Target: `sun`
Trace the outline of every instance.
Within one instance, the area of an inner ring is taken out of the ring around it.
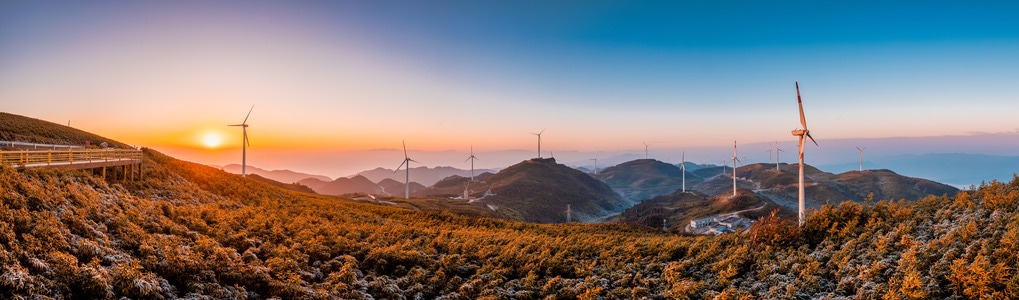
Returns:
[[[206,147],[211,148],[215,148],[220,145],[222,140],[220,136],[218,134],[214,133],[207,133],[203,138],[203,142]]]

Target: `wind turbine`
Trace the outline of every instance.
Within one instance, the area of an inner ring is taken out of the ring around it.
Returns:
[[[405,194],[405,199],[409,199],[409,163],[414,162],[418,163],[418,162],[410,158],[407,154],[406,148],[405,141],[403,141],[403,147],[405,155],[405,158],[401,164],[394,172],[395,173],[402,167],[406,166],[406,170],[405,168],[406,173]]]
[[[538,133],[531,133],[532,135],[536,135],[538,140],[538,144],[537,142],[538,147],[537,151],[539,160],[541,157],[540,145],[541,139],[541,135],[545,129],[543,129]]]
[[[471,180],[473,183],[474,179],[474,160],[476,160],[477,159],[475,155],[473,153],[473,146],[471,146],[471,150],[470,155],[465,161],[466,163],[468,160],[471,161]]]
[[[682,179],[682,190],[685,194],[686,190],[685,185],[685,150],[682,155],[681,169]]]
[[[596,154],[596,158],[592,159],[589,159],[594,161],[594,174],[597,175],[598,173],[597,162],[598,154]]]
[[[246,128],[249,126],[246,122],[250,116],[250,114],[253,109],[254,104],[249,110],[249,112],[246,116],[244,120],[241,124],[229,125],[227,126],[237,126],[242,127],[243,134],[242,147],[242,178],[246,176],[246,147],[250,145],[246,132]]]
[[[647,159],[649,158],[648,153],[648,148],[650,145],[645,142],[642,142],[642,143],[645,147],[645,159]]]
[[[737,162],[741,163],[737,156],[736,146],[736,142],[734,139],[734,150],[732,158],[733,166],[733,177],[732,175],[733,181],[733,196],[734,198],[737,196],[736,187],[737,189],[736,182],[736,172]]]
[[[805,137],[809,138],[817,146],[819,146],[810,134],[806,123],[800,94],[798,86],[798,82],[796,82],[796,87],[799,110],[800,122],[804,129],[794,129],[791,133],[799,138],[799,200],[799,208],[798,212],[799,226],[804,224],[805,195],[804,190],[804,164],[803,160],[804,154]]]
[[[862,172],[863,171],[862,166],[862,153],[865,148],[866,150],[865,146],[864,148],[856,147],[857,148],[859,152],[860,162],[860,166],[859,170]]]
[[[776,171],[780,171],[779,168],[780,159],[779,158],[779,153],[785,151],[778,147],[778,142],[776,139],[775,145],[775,149],[776,167]]]
[[[571,207],[569,203],[567,206],[566,216],[567,214],[567,219],[566,223],[570,223],[571,221]]]

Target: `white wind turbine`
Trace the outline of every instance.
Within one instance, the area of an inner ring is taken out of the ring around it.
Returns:
[[[405,191],[405,199],[409,199],[409,171],[410,167],[408,163],[413,162],[419,163],[411,158],[407,155],[406,145],[404,140],[403,143],[403,147],[405,158],[401,164],[394,172],[395,173],[406,164],[405,172],[406,170]]]
[[[681,169],[682,179],[682,190],[685,194],[686,190],[685,185],[685,150],[682,155]]]
[[[242,147],[242,177],[246,177],[246,147],[250,145],[246,132],[246,128],[249,126],[246,122],[250,116],[253,109],[254,104],[249,110],[249,112],[246,116],[244,120],[241,124],[227,125],[228,126],[237,126],[242,127],[243,134]]]
[[[741,163],[737,156],[736,146],[736,142],[734,139],[734,150],[732,158],[733,168],[733,176],[732,174],[733,182],[733,197],[737,197],[736,187],[737,189],[736,182],[736,174],[737,162]]]
[[[860,164],[859,171],[863,172],[862,163],[862,153],[864,149],[866,149],[865,147],[861,148],[859,147],[855,147],[857,148],[859,152],[859,156]]]
[[[470,155],[465,161],[466,163],[468,160],[471,161],[471,180],[473,183],[474,179],[474,160],[478,159],[477,158],[473,153],[473,146],[471,146],[471,150]]]
[[[539,160],[541,157],[540,145],[541,139],[541,135],[545,129],[543,129],[538,133],[531,133],[532,135],[536,135],[537,137],[538,142],[537,143],[538,147],[537,150]]]
[[[779,168],[780,159],[779,158],[779,153],[785,151],[778,147],[778,142],[776,139],[775,144],[775,151],[776,167],[776,171],[780,171]]]
[[[649,158],[648,151],[648,147],[651,145],[644,142],[641,143],[645,146],[645,159],[647,159]]]
[[[592,159],[589,159],[594,161],[594,174],[597,175],[598,173],[597,162],[598,154],[596,154],[596,158]]]
[[[800,121],[803,128],[794,130],[791,133],[799,138],[799,198],[799,208],[798,212],[799,226],[804,224],[805,197],[804,176],[804,164],[803,160],[804,154],[805,137],[810,139],[817,146],[819,146],[810,134],[806,123],[800,94],[798,86],[798,82],[796,82],[797,97],[799,109]]]

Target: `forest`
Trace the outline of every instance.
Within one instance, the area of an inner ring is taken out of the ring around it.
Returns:
[[[112,299],[165,299],[182,297],[200,299],[499,299],[847,299],[998,299],[1019,299],[1019,177],[1007,183],[993,181],[951,197],[931,195],[917,201],[867,199],[861,202],[848,201],[811,211],[803,227],[772,214],[760,218],[748,231],[714,237],[683,236],[627,223],[587,224],[535,224],[492,218],[399,208],[289,190],[184,161],[145,148],[145,177],[138,181],[108,181],[81,171],[18,170],[0,165],[0,294],[18,298]]]

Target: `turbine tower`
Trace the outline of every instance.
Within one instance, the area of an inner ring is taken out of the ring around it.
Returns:
[[[473,183],[474,179],[474,160],[476,160],[477,159],[475,155],[473,153],[473,146],[471,146],[471,150],[470,155],[465,161],[466,163],[468,160],[471,161],[471,180]]]
[[[819,146],[810,134],[806,123],[800,94],[798,86],[798,82],[796,82],[796,87],[799,110],[800,121],[803,128],[794,130],[791,132],[793,136],[797,136],[799,139],[799,191],[798,200],[799,207],[798,211],[799,227],[804,224],[805,197],[804,176],[804,161],[803,163],[804,153],[805,137],[810,139],[817,146]]]
[[[407,154],[406,148],[405,141],[403,141],[403,147],[405,158],[401,164],[394,172],[395,174],[398,170],[406,165],[405,172],[406,170],[405,191],[405,199],[409,199],[409,167],[410,169],[409,163],[414,162],[418,163],[418,162],[410,158]]]
[[[682,190],[685,194],[686,190],[685,185],[685,150],[682,155],[681,169],[682,179]]]
[[[737,196],[736,187],[737,189],[736,182],[736,172],[737,162],[741,163],[737,156],[736,146],[736,142],[734,139],[734,150],[732,158],[733,168],[733,177],[732,175],[733,181],[733,196],[734,198]]]
[[[249,110],[249,112],[246,116],[244,120],[241,124],[229,125],[227,126],[237,126],[242,127],[243,134],[242,147],[242,178],[246,176],[246,147],[250,145],[246,132],[246,128],[249,126],[246,122],[250,116],[250,114],[253,109],[254,104]]]
[[[642,142],[642,143],[645,147],[645,159],[648,159],[649,157],[648,152],[648,148],[650,145],[645,142]]]
[[[779,168],[780,159],[779,158],[779,153],[785,151],[780,148],[779,148],[777,140],[775,142],[775,149],[776,167],[776,171],[780,171]]]
[[[541,157],[540,145],[541,139],[541,135],[545,129],[543,129],[538,133],[530,133],[537,136],[538,144],[537,142],[538,147],[537,150],[539,160]]]
[[[567,206],[567,212],[566,210],[567,217],[567,221],[565,222],[570,223],[571,221],[571,207],[569,203]]]
[[[864,148],[856,147],[858,149],[859,153],[860,164],[859,171],[863,172],[862,163],[862,153],[865,148],[866,150],[865,146]]]
[[[594,161],[594,174],[596,175],[598,174],[597,161],[597,156],[598,156],[596,153],[596,158],[592,159],[589,159]]]

